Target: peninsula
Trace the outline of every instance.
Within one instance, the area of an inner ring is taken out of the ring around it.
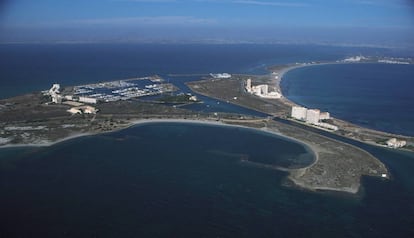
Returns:
[[[165,84],[162,78],[155,76],[138,79],[121,80],[88,85],[61,88],[55,85],[48,91],[34,93],[7,99],[0,100],[0,143],[1,147],[14,146],[46,146],[72,137],[115,131],[143,122],[175,120],[247,127],[279,134],[297,141],[309,147],[314,152],[315,162],[307,167],[298,169],[280,168],[263,164],[264,169],[277,169],[289,172],[289,180],[299,187],[311,190],[330,190],[354,193],[359,192],[361,176],[372,176],[387,179],[391,176],[384,164],[368,153],[356,147],[324,136],[297,122],[287,123],[283,120],[291,120],[289,116],[294,103],[284,98],[278,85],[285,71],[304,65],[294,65],[272,66],[270,75],[257,76],[225,74],[226,78],[215,75],[186,84],[196,93],[266,113],[269,117],[262,117],[229,113],[191,111],[180,106],[199,102],[196,96],[179,93],[173,93],[179,89],[171,84]],[[373,143],[379,138],[389,137],[389,134],[365,129],[337,119],[330,119],[340,130],[333,132],[350,138]],[[260,97],[245,90],[247,79],[256,84],[268,84],[281,97]],[[141,98],[149,95],[161,95],[150,99]],[[250,162],[243,157],[240,162]],[[404,138],[411,143],[412,138]]]
[[[319,117],[312,123],[305,123],[306,120],[300,120],[292,114],[293,110],[298,108],[305,109],[284,97],[280,87],[280,83],[285,73],[293,69],[315,65],[330,64],[357,63],[367,63],[389,61],[393,62],[413,64],[412,59],[403,59],[406,61],[397,61],[393,58],[372,58],[359,56],[357,57],[351,57],[352,61],[348,59],[332,62],[297,63],[293,64],[273,66],[268,68],[271,74],[265,75],[235,75],[230,79],[205,79],[200,81],[187,83],[193,91],[203,95],[225,101],[265,113],[275,118],[279,118],[297,123],[304,124],[307,126],[329,131],[335,134],[372,145],[384,147],[397,148],[403,146],[402,150],[414,151],[414,137],[400,135],[384,132],[362,127],[340,119],[330,116],[329,113]],[[264,96],[263,91],[263,85],[266,90],[267,95],[272,94],[278,96]],[[248,88],[260,88],[259,92],[252,90],[252,94]],[[318,109],[312,109],[309,111],[318,111]],[[323,123],[317,123],[320,119]]]

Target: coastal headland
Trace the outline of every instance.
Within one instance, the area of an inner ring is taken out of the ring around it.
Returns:
[[[273,120],[275,118],[288,119],[291,108],[295,104],[283,97],[279,99],[271,99],[261,98],[248,93],[244,89],[245,81],[249,78],[255,83],[265,83],[272,85],[273,89],[281,93],[279,83],[284,73],[293,68],[301,67],[305,65],[284,65],[271,68],[272,74],[260,76],[244,75],[234,75],[230,78],[223,79],[209,78],[188,83],[189,88],[199,94],[214,98],[266,113],[268,118],[230,113],[205,113],[183,109],[179,106],[170,104],[171,101],[143,100],[138,99],[104,102],[92,105],[100,110],[96,113],[68,113],[73,105],[68,104],[48,103],[50,98],[39,92],[2,100],[0,100],[0,143],[1,147],[16,146],[47,146],[69,138],[113,131],[123,129],[139,123],[177,120],[181,122],[195,122],[242,126],[262,130],[284,136],[303,144],[310,148],[314,152],[315,162],[307,167],[298,169],[286,169],[270,166],[263,166],[272,169],[280,169],[289,172],[289,180],[299,187],[311,190],[329,190],[355,193],[359,191],[361,176],[373,176],[387,179],[391,176],[383,163],[368,153],[354,146],[335,140],[331,139],[302,127]],[[365,129],[333,118],[335,125],[341,125],[341,130],[335,133],[350,138],[372,143],[380,138],[389,137],[390,134]],[[186,101],[188,97],[183,101],[180,94],[180,103],[200,103],[195,101]],[[248,162],[245,158],[241,158],[241,162]]]
[[[342,64],[345,62],[313,62],[315,63],[279,65],[267,68],[272,73],[267,75],[235,75],[230,79],[205,79],[200,81],[192,82],[187,84],[193,91],[203,95],[225,101],[265,113],[273,117],[289,120],[306,125],[311,127],[311,125],[292,119],[291,114],[292,107],[299,106],[282,95],[280,84],[284,74],[291,70],[301,67],[307,67],[316,65],[331,64]],[[407,145],[400,149],[414,152],[414,137],[390,133],[371,129],[359,126],[343,120],[333,117],[326,121],[340,129],[335,131],[329,130],[331,132],[341,136],[372,145],[386,147],[386,141],[392,138],[396,138],[406,141]],[[248,79],[254,84],[265,84],[269,85],[269,90],[277,92],[281,95],[281,98],[275,99],[263,98],[246,92],[245,86]],[[369,62],[360,62],[363,63],[371,63]]]

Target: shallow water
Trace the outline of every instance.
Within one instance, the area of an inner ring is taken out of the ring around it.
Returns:
[[[414,155],[366,145],[361,146],[381,159],[390,169],[393,179],[389,181],[373,178],[363,178],[363,189],[359,195],[328,192],[313,193],[285,185],[287,173],[246,163],[241,160],[247,156],[248,160],[286,166],[310,164],[313,158],[302,145],[259,131],[249,129],[196,124],[166,123],[152,123],[137,126],[118,132],[78,138],[60,143],[48,148],[12,148],[0,150],[0,234],[5,237],[26,237],[30,236],[55,237],[132,237],[140,236],[153,237],[266,237],[285,236],[304,237],[411,237],[414,233],[413,225],[414,209],[413,203],[414,187],[411,176],[414,165]],[[293,160],[299,156],[303,161]]]
[[[274,170],[259,168],[248,163],[243,160],[282,167],[302,167],[314,162],[313,154],[300,144],[271,134],[245,128],[173,123],[151,123],[112,133],[80,138],[60,143],[49,148],[7,149],[0,151],[0,170],[1,177],[0,190],[1,230],[7,235],[43,234],[45,236],[68,234],[72,236],[96,234],[100,236],[125,236],[129,234],[139,234],[171,236],[180,235],[184,236],[200,234],[208,235],[241,232],[250,212],[257,213],[257,216],[269,215],[270,211],[257,206],[266,199],[267,193],[271,194],[274,186],[279,186],[286,173]],[[226,220],[231,217],[236,218],[239,213],[243,215],[236,221]],[[257,228],[255,224],[249,224],[253,227],[247,229]],[[224,225],[228,222],[233,225]]]

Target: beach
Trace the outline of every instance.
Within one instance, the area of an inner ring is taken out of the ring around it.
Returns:
[[[86,133],[79,133],[51,142],[36,144],[32,143],[28,144],[10,145],[2,146],[3,148],[25,146],[51,146],[58,143],[83,136],[89,136],[106,133],[111,133],[129,128],[129,127],[154,123],[182,123],[199,124],[219,126],[247,128],[273,134],[302,145],[314,156],[314,162],[304,168],[294,169],[290,169],[274,167],[274,169],[280,169],[290,173],[289,179],[294,182],[297,186],[315,191],[321,189],[356,193],[359,189],[359,177],[363,174],[378,176],[383,173],[388,174],[388,172],[383,164],[378,161],[371,156],[356,148],[349,147],[348,145],[322,137],[316,134],[310,133],[303,130],[264,119],[260,120],[249,120],[245,121],[241,120],[226,120],[188,119],[171,119],[167,118],[163,119],[143,119],[133,120],[111,131],[98,131]],[[338,159],[342,161],[344,167],[354,167],[352,162],[361,157],[367,159],[368,167],[375,165],[374,173],[362,169],[359,176],[355,176],[350,177],[346,175],[347,171],[341,171],[342,169],[331,165]],[[341,150],[353,150],[353,156],[345,156]],[[329,173],[320,174],[318,168],[321,166],[325,167]],[[332,183],[332,179],[337,180],[337,176],[342,177],[339,183]],[[327,160],[327,155],[330,155],[331,160]],[[331,159],[332,155],[336,155],[334,160]],[[336,176],[332,177],[333,173]]]
[[[208,113],[202,114],[155,104],[132,104],[128,102],[119,102],[102,104],[98,107],[102,110],[95,116],[74,117],[66,120],[66,122],[55,125],[58,118],[54,118],[46,124],[55,126],[51,129],[33,132],[33,136],[27,139],[27,143],[18,143],[12,146],[50,146],[63,141],[83,136],[87,136],[118,131],[137,125],[149,123],[195,123],[222,126],[234,125],[269,132],[296,142],[308,148],[315,158],[314,162],[305,168],[295,169],[282,169],[290,173],[289,178],[296,186],[314,191],[319,190],[330,190],[357,193],[360,187],[360,178],[365,175],[390,178],[390,174],[384,164],[368,153],[351,145],[331,139],[296,125],[291,125],[273,120],[273,118],[288,119],[290,114],[291,106],[296,105],[284,96],[281,100],[269,99],[262,99],[246,93],[240,83],[251,76],[253,82],[260,80],[273,85],[281,92],[280,84],[285,74],[291,70],[319,64],[314,64],[300,64],[279,66],[275,69],[270,69],[272,73],[264,76],[238,75],[230,79],[194,81],[187,84],[193,91],[206,96],[259,111],[272,116],[266,117],[248,117],[244,115],[223,114],[219,115]],[[60,111],[62,119],[67,118],[65,110],[62,106],[56,105],[43,106],[46,110]],[[368,136],[380,136],[385,137],[390,135],[377,132],[369,134],[357,127],[351,127],[352,131],[358,129],[359,135]],[[34,128],[46,128],[44,123],[37,121],[30,126]],[[80,128],[63,127],[69,123],[74,124],[75,119]],[[48,130],[57,131],[52,135]],[[354,138],[347,133],[346,137]],[[55,133],[64,130],[64,133]],[[8,144],[1,147],[10,147]],[[151,113],[145,114],[143,110]],[[36,98],[34,96],[25,98]]]
[[[387,132],[381,130],[364,127],[340,118],[336,118],[336,115],[331,113],[331,123],[332,123],[340,128],[340,130],[333,133],[366,143],[372,145],[386,147],[383,141],[393,138],[397,138],[401,140],[405,140],[407,142],[408,146],[399,149],[401,150],[414,151],[414,137],[410,136]],[[270,67],[269,69],[272,73],[269,77],[269,84],[274,85],[277,91],[282,94],[282,99],[280,101],[291,107],[296,106],[306,106],[304,105],[299,105],[288,98],[289,96],[283,94],[281,84],[285,75],[289,72],[296,69],[308,67],[328,65],[372,65],[372,63],[367,62],[355,63],[333,62],[324,62],[320,63],[287,65],[280,68],[274,68]],[[285,118],[290,120],[290,111]],[[273,76],[275,75],[279,76],[276,78]]]

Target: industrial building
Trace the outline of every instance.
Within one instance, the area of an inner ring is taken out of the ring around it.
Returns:
[[[246,81],[246,85],[245,87],[246,91],[250,93],[258,96],[264,98],[274,99],[278,99],[281,98],[281,94],[275,91],[269,92],[269,85],[265,84],[258,85],[254,86],[251,85],[251,79],[247,79]]]
[[[44,92],[44,95],[49,95],[51,98],[52,103],[57,103],[57,104],[62,102],[62,96],[60,94],[60,84],[53,84],[51,88],[47,91]]]
[[[261,85],[253,86],[252,89],[253,94],[256,94],[258,96],[262,96],[263,94],[263,96],[268,94],[268,85],[262,84],[264,85]]]
[[[49,95],[58,94],[60,93],[60,84],[53,84],[51,88],[50,88],[48,92],[49,92]]]
[[[246,80],[246,90],[247,92],[251,92],[252,90],[251,79],[250,78]]]

